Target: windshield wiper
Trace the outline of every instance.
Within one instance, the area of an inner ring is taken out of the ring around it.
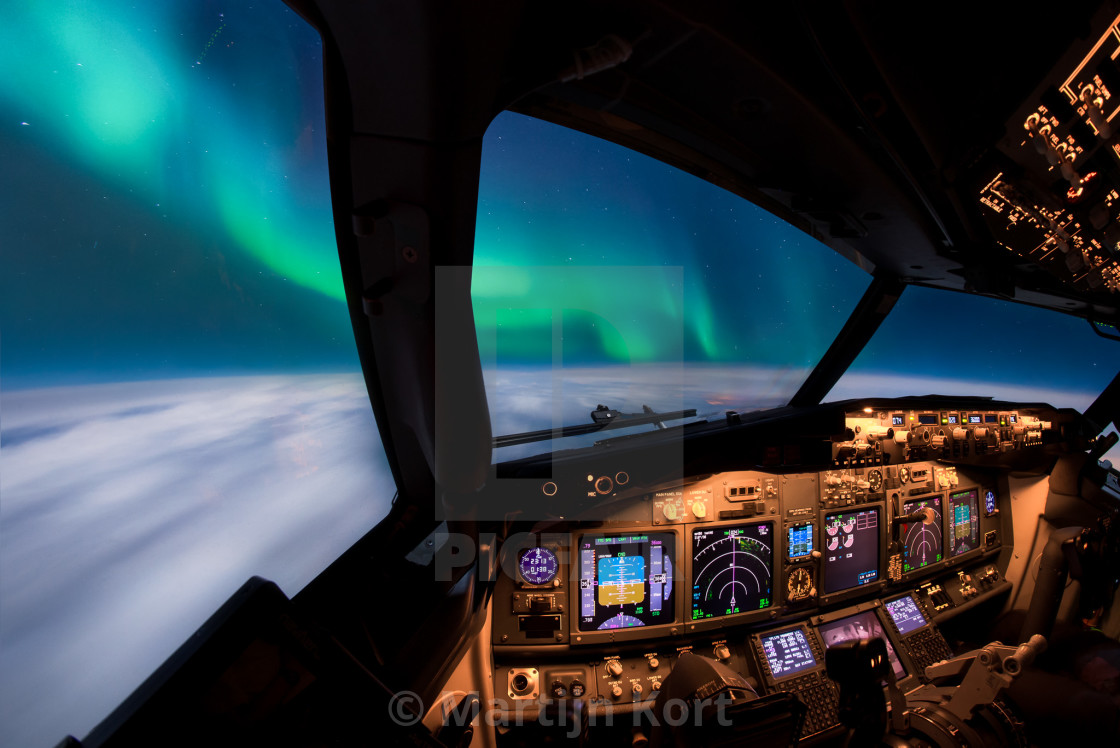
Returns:
[[[654,412],[648,405],[643,405],[643,413],[623,413],[601,404],[591,413],[592,423],[572,426],[565,426],[558,429],[547,429],[493,437],[492,444],[494,448],[499,448],[558,438],[587,434],[605,430],[651,424],[656,424],[659,429],[665,429],[663,421],[676,420],[692,417],[697,413],[696,409],[690,409],[661,413]]]

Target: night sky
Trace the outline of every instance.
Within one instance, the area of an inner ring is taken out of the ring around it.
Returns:
[[[325,150],[319,37],[282,4],[168,3],[70,3],[62,7],[31,1],[8,6],[1,59],[7,72],[0,83],[4,153],[3,274],[0,278],[0,317],[4,322],[3,374],[5,387],[283,369],[318,370],[356,367],[355,349],[346,316],[331,219]]]
[[[28,1],[12,9],[0,55],[8,72],[0,82],[6,189],[0,316],[4,323],[2,373],[6,389],[64,383],[279,371],[355,370],[357,363],[345,309],[331,222],[323,120],[320,40],[285,6],[186,2],[135,5],[105,1],[55,8]],[[575,132],[508,113],[493,124],[485,140],[476,243],[475,301],[484,362],[491,367],[552,365],[553,322],[565,340],[557,361],[568,367],[684,362],[702,380],[700,365],[754,366],[778,373],[787,396],[822,354],[869,282],[866,273],[744,200],[657,161]],[[1120,347],[1100,341],[1079,320],[961,295],[935,294],[928,302],[891,318],[858,363],[860,370],[885,375],[902,372],[1003,382],[1022,379],[1024,357],[1048,362],[1033,376],[1096,390],[1118,369]],[[901,304],[926,292],[911,289]]]

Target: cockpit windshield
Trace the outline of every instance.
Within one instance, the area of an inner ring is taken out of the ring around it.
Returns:
[[[472,297],[494,435],[502,435],[592,422],[588,414],[601,404],[625,413],[696,410],[695,419],[785,405],[822,356],[871,281],[868,274],[816,240],[754,204],[700,178],[623,147],[561,126],[506,112],[494,120],[485,137],[480,184]],[[497,462],[544,451],[555,446],[547,440],[494,451]],[[563,440],[562,447],[582,446],[603,437],[595,434]]]
[[[885,321],[826,399],[836,400],[872,394],[884,397],[932,394],[951,395],[971,394],[1022,402],[1043,402],[1059,407],[1086,409],[1120,369],[1120,344],[1095,334],[1084,319],[996,299],[916,286],[907,289]]]

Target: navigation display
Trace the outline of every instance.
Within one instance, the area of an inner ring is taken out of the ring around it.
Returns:
[[[905,596],[891,601],[885,602],[884,606],[901,635],[905,635],[926,626],[927,622],[914,600],[909,594]]]
[[[759,640],[774,679],[781,678],[808,668],[814,667],[817,663],[810,644],[803,629],[799,627],[786,631],[760,635]]]
[[[584,631],[615,629],[674,622],[673,567],[675,537],[671,532],[627,535],[586,535],[581,538],[579,553],[580,575],[580,607],[579,630]]]
[[[948,508],[950,525],[949,533],[950,549],[950,557],[955,557],[979,548],[980,537],[979,528],[979,498],[977,489],[956,492],[949,494],[949,504]]]
[[[895,673],[896,679],[900,680],[906,677],[907,671],[899,659],[890,641],[884,634],[881,622],[873,611],[867,611],[820,625],[818,630],[825,643],[826,649],[837,643],[862,639],[882,638],[885,643],[889,660]]]
[[[698,620],[759,610],[772,606],[773,553],[774,527],[772,523],[759,523],[692,530],[693,564],[691,620]]]
[[[879,556],[880,540],[878,507],[859,511],[827,514],[824,523],[824,555],[825,559],[823,586],[826,594],[864,585],[876,581],[879,577]]]
[[[941,561],[943,557],[942,516],[942,495],[938,495],[921,499],[908,501],[903,504],[903,514],[913,514],[926,509],[933,511],[933,517],[928,521],[909,523],[902,525],[904,536],[903,572],[908,572],[923,568],[931,564]]]

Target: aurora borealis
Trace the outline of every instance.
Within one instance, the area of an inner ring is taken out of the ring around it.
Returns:
[[[565,360],[574,363],[677,361],[807,367],[815,364],[868,284],[868,275],[765,211],[690,174],[596,138],[512,114],[503,114],[490,126],[484,147],[476,239],[476,317],[483,318],[488,306],[521,308],[527,304],[572,310],[565,320]],[[615,327],[598,344],[588,328],[592,316],[611,321]],[[524,347],[511,346],[500,355],[529,360]]]
[[[0,314],[5,322],[3,373],[6,386],[289,369],[354,369],[357,360],[345,311],[332,225],[326,168],[320,49],[317,34],[279,2],[258,9],[246,4],[79,2],[58,6],[28,1],[7,5],[0,101],[5,149],[4,273],[0,283]]]

